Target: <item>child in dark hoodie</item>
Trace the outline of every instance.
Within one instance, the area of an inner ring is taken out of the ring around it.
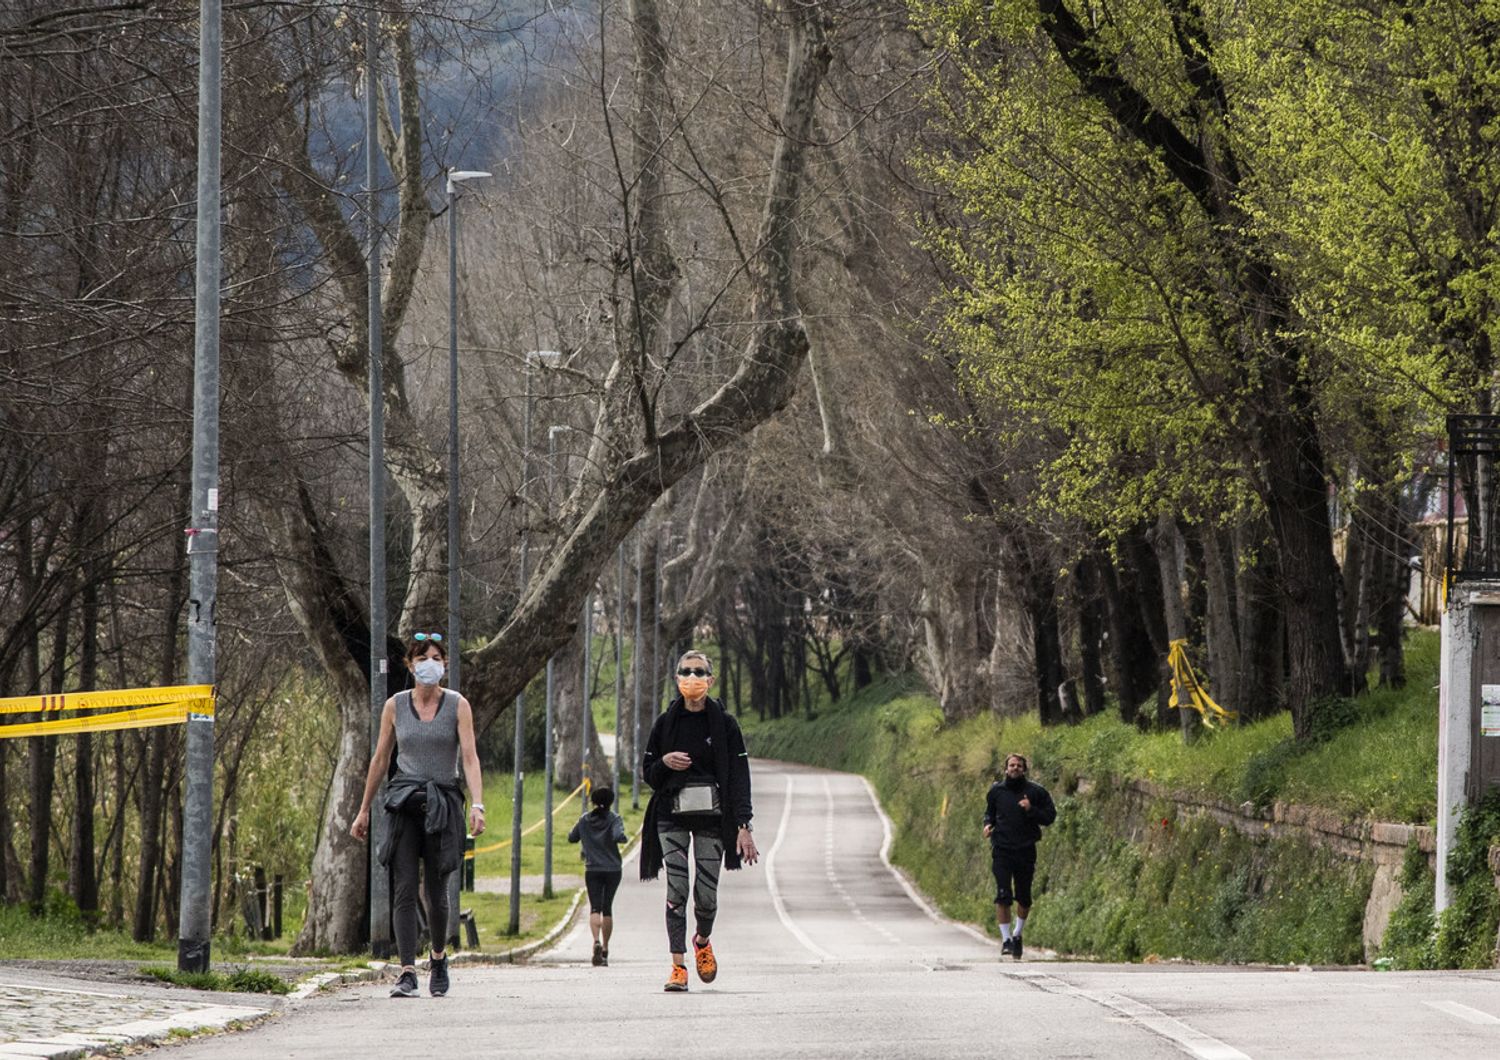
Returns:
[[[568,835],[569,842],[582,843],[582,856],[586,866],[585,879],[590,905],[590,927],[593,938],[592,965],[607,966],[609,944],[612,932],[612,901],[622,879],[622,859],[619,846],[627,841],[623,820],[619,814],[610,811],[615,795],[611,788],[604,786],[593,789],[591,796],[593,809],[580,818]]]

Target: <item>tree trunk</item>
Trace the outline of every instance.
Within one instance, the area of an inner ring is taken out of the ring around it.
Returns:
[[[92,927],[98,919],[98,881],[95,857],[95,796],[92,733],[81,733],[76,738],[75,786],[74,793],[75,809],[71,839],[69,891],[86,922]],[[99,582],[91,576],[82,590],[82,621],[79,682],[84,690],[96,689],[98,685]]]
[[[49,880],[52,807],[56,776],[57,736],[32,737],[28,742],[30,754],[30,804],[31,826],[29,903],[34,914],[40,914],[45,907]],[[53,635],[53,649],[48,686],[52,694],[62,694],[66,670],[70,607],[65,601],[58,614]]]
[[[135,911],[132,926],[132,938],[138,942],[152,941],[155,936],[158,891],[157,876],[163,862],[162,819],[168,733],[163,726],[148,730],[148,767],[139,784],[141,834]],[[178,647],[180,621],[187,595],[186,536],[178,534],[173,536],[173,555],[167,578],[158,653],[158,670],[164,687],[176,684],[180,658]],[[188,524],[190,482],[184,475],[178,482],[176,504],[181,526]]]
[[[475,654],[468,670],[480,718],[497,713],[554,650],[570,638],[582,600],[614,555],[615,548],[663,492],[715,454],[744,436],[788,403],[809,345],[795,297],[794,238],[799,189],[816,106],[817,92],[831,57],[824,40],[823,12],[819,4],[791,4],[786,81],[762,218],[749,273],[751,334],[733,374],[713,395],[663,433],[648,419],[645,437],[626,458],[615,464],[560,546],[530,581],[521,604],[500,632]],[[605,451],[609,430],[596,431],[594,453]]]
[[[1237,525],[1232,532],[1236,565],[1239,644],[1239,700],[1234,706],[1245,721],[1272,716],[1282,706],[1280,693],[1284,670],[1283,647],[1284,642],[1283,621],[1275,571],[1275,554],[1263,522],[1257,520]]]
[[[1202,554],[1202,571],[1205,587],[1205,627],[1210,691],[1220,705],[1230,710],[1239,710],[1242,701],[1241,686],[1242,659],[1237,617],[1238,612],[1234,557],[1226,534],[1212,527],[1204,527],[1201,532]]]
[[[1181,586],[1181,540],[1175,521],[1164,513],[1158,517],[1157,525],[1151,536],[1158,563],[1159,576],[1162,587],[1163,615],[1168,643],[1188,639],[1187,613]],[[1161,663],[1161,684],[1158,696],[1158,722],[1164,728],[1170,725],[1170,697],[1172,670],[1164,654]],[[1192,740],[1196,734],[1194,711],[1186,707],[1179,707],[1177,721],[1184,740]]]
[[[313,864],[307,914],[292,951],[299,955],[321,952],[356,952],[367,941],[369,847],[348,833],[360,806],[371,753],[370,692],[366,674],[350,652],[344,626],[355,621],[353,593],[336,568],[305,484],[298,480],[289,484],[299,503],[274,507],[265,512],[268,527],[276,543],[277,569],[292,612],[331,683],[340,723],[336,764],[330,783]]]
[[[1099,571],[1101,560],[1097,554],[1091,553],[1084,556],[1076,566],[1073,586],[1077,620],[1081,680],[1084,694],[1082,712],[1085,717],[1104,712],[1106,706],[1103,658],[1103,644],[1106,625]]]

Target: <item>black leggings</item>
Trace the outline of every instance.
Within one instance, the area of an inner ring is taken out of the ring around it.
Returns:
[[[420,817],[405,820],[392,854],[392,919],[400,962],[404,966],[414,965],[418,943],[418,859],[425,867],[427,922],[433,951],[445,950],[449,915],[448,891],[445,876],[437,871],[440,858],[441,835],[427,833]]]
[[[695,872],[692,884],[692,895],[697,934],[707,939],[712,932],[717,911],[717,892],[724,849],[718,819],[709,823],[691,828],[673,823],[664,823],[659,828],[667,880],[666,922],[670,949],[673,954],[686,952],[686,908],[689,892],[689,845],[691,841]]]
[[[612,901],[622,880],[622,870],[585,870],[585,880],[591,912],[605,916],[612,916]]]

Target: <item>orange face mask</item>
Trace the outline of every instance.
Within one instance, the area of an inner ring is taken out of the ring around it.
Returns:
[[[680,692],[686,700],[697,700],[705,696],[709,686],[709,680],[702,678],[690,676],[686,677],[678,677],[677,684]]]

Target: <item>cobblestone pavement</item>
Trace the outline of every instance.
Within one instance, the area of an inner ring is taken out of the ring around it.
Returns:
[[[175,1029],[192,1030],[216,1028],[261,1020],[281,1006],[281,1000],[268,995],[224,994],[129,982],[102,982],[49,974],[34,967],[0,967],[0,1058],[80,1057],[105,1047],[166,1037]]]

